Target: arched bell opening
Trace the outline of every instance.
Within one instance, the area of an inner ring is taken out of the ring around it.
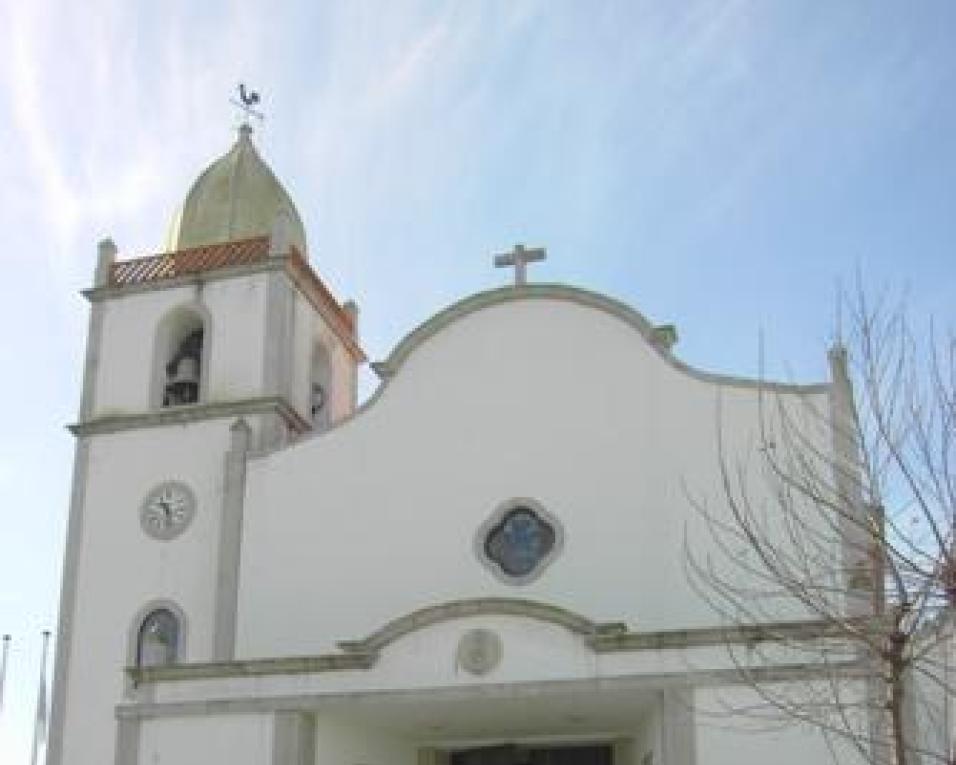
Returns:
[[[313,348],[310,377],[310,389],[309,394],[310,418],[314,430],[323,430],[332,424],[330,409],[332,388],[332,368],[330,355],[326,345],[321,342],[316,342]]]
[[[208,355],[208,319],[200,308],[191,306],[174,309],[162,320],[158,329],[156,341],[156,368],[154,372],[154,406],[158,408],[182,406],[201,402],[204,397]]]

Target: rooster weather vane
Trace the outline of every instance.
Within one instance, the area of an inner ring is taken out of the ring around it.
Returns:
[[[231,98],[231,103],[241,109],[247,120],[250,117],[255,117],[261,121],[264,120],[264,115],[259,111],[254,108],[260,101],[260,96],[258,92],[247,89],[244,83],[240,83],[238,87],[239,101]]]

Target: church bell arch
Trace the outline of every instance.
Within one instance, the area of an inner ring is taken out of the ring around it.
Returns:
[[[327,343],[318,338],[313,344],[310,369],[310,381],[309,398],[310,418],[313,428],[318,431],[324,430],[332,424],[332,420],[330,411],[333,380],[332,367],[332,358]]]
[[[172,307],[159,321],[155,334],[150,396],[151,408],[158,409],[200,403],[206,400],[210,351],[211,317],[206,307],[196,301]]]

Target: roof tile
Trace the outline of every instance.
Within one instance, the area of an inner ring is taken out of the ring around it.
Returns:
[[[269,237],[262,236],[252,238],[197,247],[170,253],[162,253],[114,263],[110,273],[110,286],[126,286],[187,275],[226,267],[245,265],[266,259],[269,251]]]

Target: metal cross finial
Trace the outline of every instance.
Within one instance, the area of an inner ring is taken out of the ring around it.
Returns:
[[[515,267],[515,286],[521,286],[526,284],[526,268],[528,263],[546,260],[546,248],[534,248],[526,249],[523,244],[516,244],[512,252],[500,254],[494,257],[494,267]]]
[[[264,115],[259,111],[254,108],[260,101],[260,96],[258,92],[247,89],[244,83],[240,83],[237,88],[240,100],[230,99],[231,103],[236,106],[242,111],[247,123],[249,117],[255,117],[261,121],[264,120]]]

